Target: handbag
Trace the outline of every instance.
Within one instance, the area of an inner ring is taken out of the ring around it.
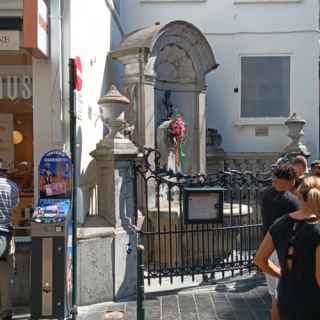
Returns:
[[[11,228],[6,226],[0,225],[0,260],[5,260],[7,257],[9,253],[11,240],[12,238],[13,233]]]

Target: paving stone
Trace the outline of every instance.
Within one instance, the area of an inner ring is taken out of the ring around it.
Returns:
[[[180,294],[182,295],[178,295],[179,303],[179,307],[181,315],[181,320],[199,320],[198,316],[197,315],[197,311],[194,298],[192,294]]]
[[[146,320],[160,320],[161,318],[161,312],[160,303],[160,299],[148,299],[144,301],[145,312],[145,316]]]
[[[120,303],[122,304],[114,304],[107,307],[106,311],[110,312],[115,311],[125,311],[125,307],[126,308],[124,303]]]
[[[226,293],[217,292],[213,292],[212,294],[213,300],[218,318],[220,320],[236,320],[236,319],[232,306],[228,300],[225,294]]]
[[[104,320],[104,314],[106,313],[102,312],[90,312],[89,314],[88,312],[85,318],[85,320]]]
[[[248,308],[246,304],[245,304],[243,300],[242,295],[241,293],[227,293],[228,300],[229,300],[234,310],[248,310]]]
[[[250,292],[242,293],[242,295],[243,299],[250,309],[255,310],[263,309],[267,309],[267,307],[265,303],[259,298],[255,295],[253,291],[248,291]]]
[[[165,320],[176,320],[180,319],[179,307],[178,302],[178,296],[176,295],[169,295],[171,296],[166,296],[162,297],[161,306],[162,304],[162,319]]]
[[[255,309],[251,310],[251,312],[252,312],[254,316],[254,320],[269,320],[271,318],[270,313],[270,311],[266,310],[253,310]]]
[[[125,307],[126,307],[125,309],[126,311],[125,320],[136,320],[137,318],[137,311],[136,302],[128,302]]]
[[[210,293],[205,293],[207,294],[201,293],[203,294],[195,294],[195,300],[197,308],[198,316],[200,320],[218,320],[217,316],[216,311],[214,308],[213,302]]]
[[[260,286],[255,289],[258,294],[263,301],[267,306],[270,306],[272,301],[270,294],[269,294],[267,289],[266,286]]]

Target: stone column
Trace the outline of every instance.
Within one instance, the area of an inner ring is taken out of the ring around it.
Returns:
[[[197,119],[198,129],[197,144],[198,148],[197,153],[198,157],[197,162],[197,173],[201,173],[205,174],[206,172],[206,91],[204,90],[198,94],[197,103]]]
[[[133,182],[132,161],[137,158],[138,150],[132,142],[125,138],[123,139],[115,139],[113,146],[102,142],[98,144],[96,149],[90,154],[95,158],[97,165],[98,185],[99,213],[106,221],[108,226],[114,228],[114,238],[112,248],[112,257],[109,258],[113,260],[112,272],[113,276],[113,295],[115,300],[126,298],[135,295],[136,291],[136,255],[137,235],[130,225],[134,217],[134,190]],[[133,249],[130,253],[130,247]]]

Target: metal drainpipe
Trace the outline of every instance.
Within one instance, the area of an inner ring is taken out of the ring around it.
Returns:
[[[72,272],[73,280],[73,290],[72,294],[73,314],[73,319],[77,318],[76,317],[77,309],[77,200],[77,184],[76,173],[77,175],[76,166],[76,118],[74,98],[75,78],[75,72],[74,59],[70,58],[69,61],[69,103],[70,125],[70,148],[71,158],[73,165],[73,186],[72,207],[72,211],[73,233],[72,237],[73,249],[73,268]]]

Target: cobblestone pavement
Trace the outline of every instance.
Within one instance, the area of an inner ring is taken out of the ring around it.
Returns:
[[[204,285],[197,288],[187,289],[176,292],[149,293],[145,301],[146,320],[266,320],[270,318],[269,311],[271,300],[268,294],[263,275],[252,275],[239,277],[235,279],[223,281],[213,285]],[[126,302],[124,303],[110,303],[80,308],[78,319],[83,320],[122,319],[129,320],[136,320],[136,302]]]

